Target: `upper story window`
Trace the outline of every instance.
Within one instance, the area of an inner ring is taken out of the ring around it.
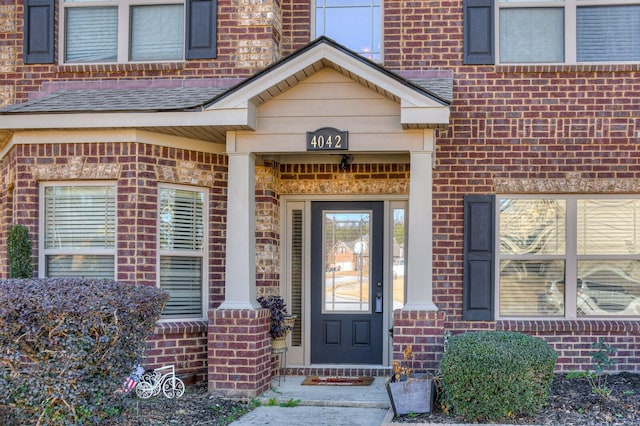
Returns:
[[[163,185],[159,190],[158,219],[159,286],[168,292],[170,297],[162,315],[162,319],[201,319],[205,317],[207,256],[207,200],[206,193],[199,189],[175,186]]]
[[[143,0],[63,0],[63,35],[64,44],[62,54],[65,63],[100,63],[138,61],[184,60],[184,30],[185,22],[183,1]]]
[[[544,196],[515,196],[498,199],[499,245],[496,267],[499,277],[498,305],[500,317],[554,317],[577,318],[602,317],[636,317],[640,315],[640,199],[608,196]]]
[[[498,0],[498,29],[499,63],[558,63],[625,62],[640,61],[640,4],[636,1],[618,0]]]
[[[381,9],[381,0],[315,0],[315,37],[325,35],[361,55],[369,59],[377,61],[381,60],[381,28],[382,24]]]
[[[40,276],[55,278],[60,277],[106,278],[115,279],[116,211],[116,189],[114,185],[79,184],[68,185],[60,184],[52,185],[44,184],[41,189],[41,230],[40,235],[42,248],[40,262],[41,267]]]
[[[636,0],[464,0],[464,63],[469,64],[566,64],[597,63],[624,63],[640,61],[640,1]]]

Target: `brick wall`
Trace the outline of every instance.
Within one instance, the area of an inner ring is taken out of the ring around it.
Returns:
[[[232,309],[209,310],[208,356],[211,361],[209,365],[208,381],[209,391],[228,397],[255,397],[267,391],[270,385],[272,364],[271,359],[271,348],[269,334],[270,313],[267,309],[250,310]]]
[[[218,14],[217,57],[214,59],[159,63],[88,65],[66,65],[46,64],[24,65],[23,57],[24,1],[4,0],[0,4],[0,74],[0,107],[25,101],[32,95],[42,90],[42,86],[48,82],[102,82],[124,80],[171,80],[238,77],[246,78],[281,57],[282,12],[279,0],[218,0]],[[56,41],[58,36],[56,23]]]
[[[6,230],[13,222],[27,225],[34,244],[33,260],[37,272],[39,245],[38,236],[39,200],[39,183],[46,181],[72,182],[77,181],[102,181],[117,182],[117,281],[157,286],[157,184],[163,182],[208,188],[210,202],[209,229],[209,305],[216,308],[224,298],[224,284],[226,183],[227,165],[225,156],[132,142],[128,143],[59,143],[15,145],[2,162],[0,171],[5,180],[0,195],[2,206],[2,240],[6,239]],[[175,364],[179,373],[195,380],[203,380],[206,374],[207,340],[206,320],[181,322],[160,323],[148,341],[149,353],[144,367],[156,367],[166,364]],[[0,241],[5,252],[0,257],[0,272],[2,277],[8,277],[5,241]]]
[[[438,371],[444,348],[445,318],[444,312],[410,311],[396,310],[393,314],[393,339],[392,360],[403,360],[403,351],[410,345],[415,357],[407,362],[403,361],[403,365],[410,367],[415,372],[433,372]]]
[[[439,132],[437,142],[436,168],[433,175],[434,277],[434,300],[437,306],[447,314],[447,329],[455,331],[496,327],[495,323],[462,322],[463,196],[470,193],[637,193],[640,171],[639,119],[640,101],[636,95],[640,89],[639,72],[620,65],[615,71],[584,71],[574,67],[531,67],[521,70],[511,67],[458,67],[455,76],[455,99],[451,108],[452,124],[448,130]],[[550,323],[542,321],[526,332],[540,335],[564,351],[580,353],[581,362],[561,355],[558,368],[565,370],[584,363],[585,344],[610,331],[596,331],[588,327],[568,333],[562,331],[569,322],[562,321]],[[640,363],[618,354],[618,370],[639,370]],[[633,335],[634,328],[627,324],[622,326],[621,336],[632,340],[628,345],[638,347],[638,341]],[[551,326],[559,328],[553,335],[538,332]],[[587,321],[596,326],[603,321]]]
[[[280,172],[277,186],[278,194],[408,194],[409,186],[409,164],[349,164],[343,171],[338,164],[285,164],[280,166]]]
[[[604,321],[500,321],[496,324],[498,330],[521,332],[538,336],[546,340],[558,352],[557,371],[583,371],[595,368],[590,352],[595,351],[590,345],[602,338],[604,342],[617,349],[617,353],[611,357],[617,362],[613,369],[620,371],[633,371],[640,372],[640,323],[636,321],[623,321],[613,319]]]
[[[640,178],[640,65],[520,66],[465,66],[462,62],[462,1],[408,2],[384,1],[384,65],[392,70],[452,69],[454,73],[454,93],[449,130],[438,132],[436,166],[433,176],[434,302],[445,315],[445,330],[496,329],[496,323],[470,323],[461,320],[463,195],[470,193],[528,192],[534,189],[573,192],[575,187],[558,185],[558,181],[577,179],[586,184],[579,190],[594,193],[638,193],[634,182]],[[287,54],[310,41],[310,2],[294,0],[275,2],[220,0],[219,9],[218,59],[210,61],[189,61],[184,63],[90,66],[22,65],[23,2],[4,1],[0,6],[0,70],[6,74],[0,81],[0,105],[26,100],[30,93],[40,91],[44,82],[126,80],[197,79],[227,77],[247,77],[281,54]],[[353,165],[343,174],[336,165],[281,165],[277,194],[352,193],[407,193],[407,180],[394,175],[408,173],[408,166]],[[11,153],[3,160],[3,175],[13,183],[0,196],[4,209],[4,231],[9,217],[20,217],[35,233],[37,225],[37,189],[29,174],[30,161],[46,161],[36,148],[24,147],[28,154]],[[211,240],[211,250],[223,250],[223,209],[221,201],[211,227],[219,232]],[[152,281],[152,273],[123,262],[122,279]],[[133,196],[153,197],[133,185],[137,170],[124,163],[121,173]],[[604,332],[588,328],[557,336],[571,348],[576,335],[591,339]],[[211,260],[212,282],[222,282],[223,256]],[[151,249],[134,247],[127,241],[118,248],[152,258]],[[213,307],[222,299],[222,285],[210,286]],[[374,180],[368,166],[385,169]],[[260,10],[255,19],[246,17],[246,10]],[[0,256],[0,272],[6,274],[6,261]],[[143,162],[151,186],[152,168]],[[263,279],[270,286],[275,285],[276,276]],[[639,368],[640,362],[624,361],[631,368]],[[631,325],[623,324],[624,334],[634,331]],[[570,322],[561,321],[554,326],[563,327]],[[537,327],[548,327],[548,323],[539,321]],[[48,152],[59,148],[47,144]],[[269,22],[270,13],[277,15]]]
[[[258,295],[279,293],[280,263],[280,207],[279,198],[276,192],[277,172],[277,163],[266,163],[265,165],[256,167],[256,187],[255,191],[256,213],[256,283],[258,287]]]

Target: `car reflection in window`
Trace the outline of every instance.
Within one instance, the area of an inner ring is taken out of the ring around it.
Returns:
[[[637,293],[640,289],[640,283],[620,268],[613,266],[603,266],[590,271],[581,278],[578,278],[577,295],[578,316],[604,316],[608,315],[625,316],[640,316],[640,298],[628,291],[632,289]],[[551,283],[546,294],[542,295],[540,305],[545,314],[552,314],[562,312],[564,288],[564,280]]]

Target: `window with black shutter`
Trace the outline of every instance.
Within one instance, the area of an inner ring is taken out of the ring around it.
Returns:
[[[24,56],[23,61],[26,64],[43,63],[54,63],[54,20],[55,0],[25,0],[24,35]]]
[[[494,0],[465,0],[463,4],[464,14],[464,64],[495,64],[494,45],[494,11],[493,6]]]

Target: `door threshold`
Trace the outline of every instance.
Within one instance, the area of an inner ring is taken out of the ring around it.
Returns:
[[[389,376],[392,370],[390,366],[372,365],[354,365],[334,364],[330,365],[326,364],[316,364],[309,366],[285,366],[286,374],[290,376],[323,376],[336,377],[383,376]]]

